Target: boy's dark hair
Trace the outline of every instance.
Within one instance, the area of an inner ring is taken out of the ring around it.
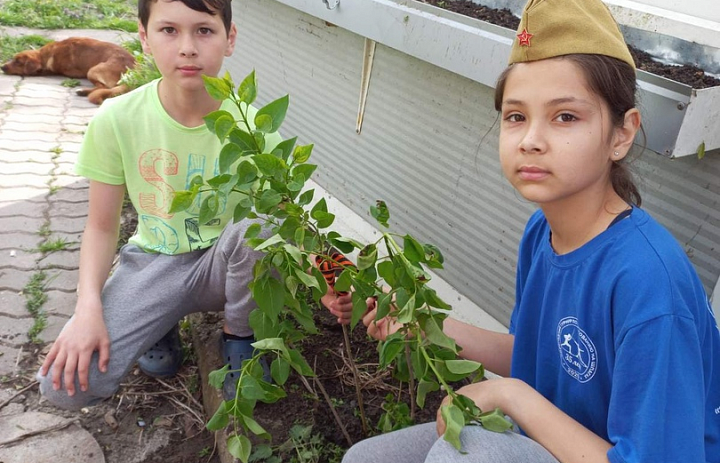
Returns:
[[[609,108],[614,127],[621,127],[624,123],[625,113],[636,106],[636,89],[637,85],[635,70],[627,63],[618,59],[602,55],[590,54],[572,54],[559,57],[574,62],[583,73],[588,86],[591,91],[602,98]],[[622,160],[613,162],[610,174],[612,185],[616,193],[626,202],[637,206],[641,206],[641,196],[625,160],[628,156]],[[495,94],[495,110],[501,111],[504,88],[512,66],[504,70],[498,79]]]
[[[231,0],[169,0],[172,1],[179,1],[189,8],[197,11],[214,15],[219,13],[221,15],[226,32],[229,33],[232,21],[232,15]],[[149,18],[152,4],[160,0],[138,0],[138,17],[144,28],[147,28]]]

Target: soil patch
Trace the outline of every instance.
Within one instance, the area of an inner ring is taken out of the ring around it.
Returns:
[[[685,84],[697,89],[720,86],[720,80],[707,74],[700,68],[690,65],[671,65],[658,62],[648,53],[631,46],[628,46],[638,68],[651,73]],[[424,3],[429,4],[513,30],[517,30],[520,20],[509,9],[495,9],[480,5],[468,0],[418,0]]]

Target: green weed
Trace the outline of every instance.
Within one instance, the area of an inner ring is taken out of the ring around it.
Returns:
[[[80,28],[121,30],[129,32],[137,32],[137,0],[5,0],[0,11],[0,25],[29,27],[45,29],[75,29]]]
[[[136,63],[134,68],[125,72],[120,79],[119,83],[127,85],[131,89],[137,88],[160,77],[161,75],[152,57],[149,55],[139,52],[134,52]]]
[[[42,311],[42,307],[48,299],[45,289],[47,275],[42,270],[32,275],[29,282],[23,289],[23,293],[26,299],[26,308],[34,319],[34,323],[28,332],[28,336],[31,342],[37,343],[41,342],[38,337],[47,325],[47,315]]]
[[[48,253],[66,250],[70,243],[64,238],[57,238],[53,240],[48,240],[42,243],[38,247],[38,251],[44,253]]]
[[[0,62],[7,62],[18,52],[29,49],[37,49],[50,42],[50,39],[37,35],[30,35],[19,37],[12,37],[4,35],[0,35]]]
[[[80,86],[81,82],[77,79],[68,78],[70,79],[66,79],[61,82],[61,85],[65,87],[72,88]]]

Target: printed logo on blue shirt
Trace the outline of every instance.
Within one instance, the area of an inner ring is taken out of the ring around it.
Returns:
[[[577,318],[573,317],[566,317],[559,322],[557,330],[557,341],[559,350],[561,365],[568,374],[579,382],[584,383],[590,381],[597,371],[597,352],[593,342],[583,330],[579,327]]]

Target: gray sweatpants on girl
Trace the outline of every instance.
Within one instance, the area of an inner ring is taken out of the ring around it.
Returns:
[[[110,357],[107,372],[102,374],[98,368],[98,352],[94,353],[90,365],[88,390],[84,393],[80,390],[76,375],[75,396],[69,397],[64,387],[57,391],[52,389],[52,370],[44,377],[38,375],[42,395],[55,406],[67,409],[78,409],[112,396],[137,359],[184,317],[190,313],[204,311],[225,311],[225,321],[231,333],[238,336],[249,336],[253,334],[248,322],[249,314],[256,306],[247,285],[253,280],[253,266],[264,254],[245,246],[244,234],[253,221],[245,220],[235,224],[228,224],[214,245],[209,248],[178,255],[148,254],[132,244],[121,249],[119,266],[105,284],[102,295],[105,322],[110,340]],[[74,322],[72,317],[64,327]]]
[[[414,426],[397,431],[373,437],[359,442],[350,448],[343,458],[342,463],[559,463],[546,449],[536,442],[515,432],[495,433],[478,426],[466,426],[461,432],[462,454],[442,438],[438,438],[434,422]]]

